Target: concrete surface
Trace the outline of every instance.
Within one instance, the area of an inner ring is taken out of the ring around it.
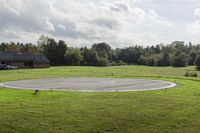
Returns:
[[[150,80],[140,79],[110,78],[45,78],[47,79],[42,79],[24,80],[14,81],[1,83],[0,86],[7,88],[24,89],[29,89],[36,90],[34,89],[43,90],[49,90],[54,89],[52,90],[70,91],[74,91],[103,92],[132,91],[154,90],[163,89],[174,87],[176,86],[176,84],[169,82],[158,80]]]

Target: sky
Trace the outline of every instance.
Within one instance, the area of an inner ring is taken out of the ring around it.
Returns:
[[[200,0],[0,0],[0,42],[8,42],[12,41],[17,42],[26,42],[37,43],[38,38],[42,35],[54,38],[57,40],[63,40],[70,45],[79,47],[84,46],[90,46],[95,43],[106,42],[113,47],[123,47],[140,44],[145,46],[163,43],[168,43],[179,40],[187,42],[200,43]]]

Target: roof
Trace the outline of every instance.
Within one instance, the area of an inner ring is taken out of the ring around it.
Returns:
[[[47,56],[41,55],[32,54],[26,53],[21,53],[5,52],[0,52],[0,61],[16,61],[21,62],[19,61],[24,62],[32,62],[36,64],[49,64],[49,60],[45,57]]]

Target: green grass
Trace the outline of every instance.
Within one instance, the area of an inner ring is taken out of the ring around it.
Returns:
[[[194,67],[179,68],[165,67],[128,66],[120,66],[118,67],[53,67],[49,69],[30,69],[6,71],[0,71],[0,81],[6,81],[37,78],[56,77],[111,77],[134,78],[145,78],[160,79],[178,83],[178,87],[171,89],[154,91],[132,92],[99,93],[71,92],[59,92],[41,91],[39,95],[33,95],[33,91],[27,90],[22,90],[0,89],[0,132],[7,132],[9,133],[16,132],[20,133],[25,132],[30,133],[57,132],[55,133],[64,132],[120,132],[129,133],[138,132],[151,132],[156,133],[168,132],[183,133],[200,132],[200,78],[187,78],[183,76],[186,71],[195,71]]]
[[[117,67],[52,67],[49,69],[26,69],[7,71],[0,71],[0,81],[6,81],[24,79],[40,78],[51,77],[182,77],[186,71],[195,71],[195,67],[176,68],[170,67],[156,67],[136,66],[119,66]],[[197,73],[200,75],[200,72]]]

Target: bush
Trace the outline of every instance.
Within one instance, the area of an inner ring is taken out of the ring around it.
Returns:
[[[200,56],[198,56],[195,61],[196,68],[199,72],[200,70]]]
[[[109,65],[109,61],[105,58],[99,58],[97,64],[97,66],[108,66]]]
[[[188,64],[187,56],[186,58],[184,55],[180,55],[182,56],[175,57],[173,63],[173,67],[186,67]]]
[[[128,65],[126,63],[120,60],[121,61],[118,61],[110,63],[110,66],[119,66]]]
[[[141,55],[143,56],[140,56],[139,60],[138,58],[138,64],[141,65],[146,65],[147,63],[147,61],[145,60],[147,60],[145,56]]]
[[[200,71],[200,66],[196,66],[196,70],[199,71]]]
[[[128,65],[126,63],[121,60],[116,62],[117,66]]]
[[[171,61],[172,63],[170,55],[168,53],[164,53],[164,54],[159,57],[161,58],[158,58],[158,62],[157,63],[158,66],[171,66]]]
[[[183,75],[186,77],[198,77],[198,74],[195,72],[187,72]]]
[[[189,77],[189,72],[185,72],[184,76],[187,77]]]
[[[148,57],[147,60],[147,65],[150,66],[156,66],[157,60],[155,57]]]

